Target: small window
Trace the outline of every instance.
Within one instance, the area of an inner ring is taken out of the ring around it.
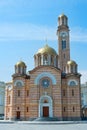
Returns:
[[[64,106],[64,111],[65,113],[66,109]]]
[[[8,98],[8,104],[10,104],[11,100],[10,95]]]
[[[73,73],[73,65],[71,65],[71,73]]]
[[[41,56],[39,54],[38,59],[38,63],[40,67],[41,64]]]
[[[73,105],[73,112],[75,112],[75,107]]]
[[[74,96],[74,90],[72,88],[72,96]]]
[[[18,90],[18,97],[20,97],[20,90]]]
[[[51,65],[54,65],[54,58],[55,57],[51,56]]]
[[[29,112],[29,108],[27,107],[26,111],[27,109],[27,112]]]
[[[48,55],[44,55],[44,65],[48,65]]]
[[[48,103],[48,100],[44,100],[44,103]]]

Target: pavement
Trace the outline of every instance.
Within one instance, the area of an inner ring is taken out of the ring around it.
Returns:
[[[0,130],[20,130],[18,129],[23,130],[87,130],[87,121],[48,121],[44,122],[38,121],[13,121],[7,120],[9,121],[3,120],[1,120],[0,123]]]
[[[34,125],[34,124],[38,125],[37,124],[39,125],[44,124],[44,125],[47,124],[54,125],[52,124],[57,125],[61,124],[59,125],[68,124],[87,124],[87,120],[85,121],[18,121],[4,120],[0,120],[0,124],[30,124]]]

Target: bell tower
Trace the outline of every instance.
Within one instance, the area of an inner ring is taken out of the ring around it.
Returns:
[[[58,28],[57,32],[58,40],[58,45],[59,59],[59,68],[64,72],[66,72],[66,69],[67,61],[71,60],[70,59],[70,47],[69,34],[68,19],[66,15],[63,14],[59,16],[58,19]]]

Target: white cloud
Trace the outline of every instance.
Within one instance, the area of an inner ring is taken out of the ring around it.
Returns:
[[[87,70],[81,70],[80,72],[82,76],[81,77],[81,82],[82,84],[86,82],[87,82]]]
[[[43,40],[47,38],[49,40],[57,40],[57,34],[56,36],[57,27],[52,27],[37,25],[31,24],[27,24],[27,23],[25,24],[0,24],[0,41],[13,40]],[[82,28],[78,28],[80,27],[76,28],[71,28],[70,37],[70,41],[77,42],[87,42],[87,30]]]
[[[44,26],[38,26],[30,24],[20,24],[16,25],[12,24],[4,24],[0,26],[0,40],[43,40],[45,38],[46,40],[46,36],[49,40],[55,40],[57,38],[56,35],[56,29]]]
[[[75,27],[70,29],[71,30],[71,34],[70,37],[71,41],[73,41],[77,42],[75,41],[80,42],[87,42],[87,29],[79,27]]]

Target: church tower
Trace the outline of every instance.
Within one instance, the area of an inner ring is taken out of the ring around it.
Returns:
[[[58,28],[57,32],[58,38],[58,48],[59,52],[58,50],[59,54],[59,62],[58,65],[59,63],[59,68],[64,72],[66,72],[66,67],[67,63],[70,59],[70,50],[69,35],[69,30],[68,23],[68,19],[66,15],[63,14],[59,16],[58,19]]]

